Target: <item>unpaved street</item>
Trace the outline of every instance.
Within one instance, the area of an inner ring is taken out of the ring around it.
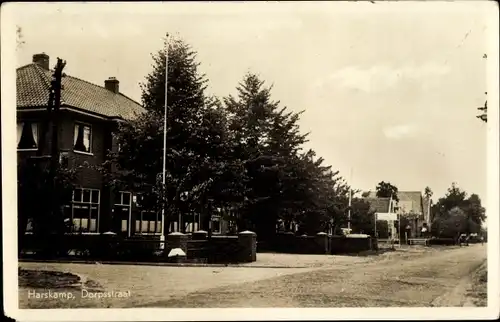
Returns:
[[[402,307],[414,306],[463,306],[469,304],[466,294],[471,282],[472,273],[479,268],[486,258],[486,246],[476,245],[467,247],[442,250],[431,250],[422,254],[414,253],[386,256],[379,260],[363,262],[290,275],[260,281],[256,283],[239,284],[237,288],[223,287],[202,292],[192,293],[185,297],[162,302],[148,303],[153,307],[384,307],[393,306]]]
[[[153,266],[20,263],[21,268],[33,270],[53,270],[71,272],[95,283],[88,287],[103,291],[131,290],[130,298],[82,299],[78,294],[80,290],[71,290],[75,295],[75,300],[52,300],[28,299],[29,288],[21,288],[19,294],[20,308],[81,307],[366,307],[401,306],[461,306],[470,303],[466,297],[471,281],[472,273],[486,260],[486,246],[475,245],[461,248],[415,248],[366,257],[311,255],[260,254],[258,262],[239,267],[163,267]]]

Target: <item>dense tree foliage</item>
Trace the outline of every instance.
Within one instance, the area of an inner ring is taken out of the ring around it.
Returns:
[[[168,62],[167,175],[165,188],[161,182],[162,176],[166,57],[166,50],[160,50],[153,58],[153,69],[142,86],[142,99],[147,112],[135,119],[121,123],[115,137],[121,149],[110,155],[110,159],[104,167],[110,183],[114,186],[142,193],[144,207],[157,210],[165,206],[168,221],[192,212],[203,214],[203,228],[207,228],[210,217],[216,209],[236,222],[240,230],[247,229],[255,230],[260,238],[270,237],[281,227],[287,231],[294,225],[299,225],[301,233],[313,234],[347,225],[348,195],[350,188],[343,178],[311,150],[303,150],[308,134],[301,133],[298,123],[302,112],[293,112],[271,98],[271,89],[256,74],[246,74],[237,87],[237,94],[220,100],[205,95],[207,79],[199,74],[196,53],[183,41],[178,39],[168,43]],[[352,208],[351,224],[357,229],[370,230],[369,206],[362,200],[354,200]]]
[[[163,49],[153,56],[153,69],[142,86],[142,94],[143,104],[147,111],[134,120],[120,123],[115,139],[121,150],[111,154],[106,167],[109,182],[115,187],[125,188],[143,195],[141,206],[154,211],[159,211],[165,204],[167,227],[170,220],[193,211],[204,215],[217,206],[223,206],[240,195],[237,191],[239,183],[233,176],[238,176],[243,166],[226,158],[229,149],[226,112],[222,109],[219,102],[205,94],[207,79],[198,72],[198,65],[195,52],[182,40],[176,39],[168,43],[168,96],[166,155],[166,185],[162,185],[163,167],[163,146],[166,60],[167,50]]]
[[[482,225],[486,218],[485,209],[481,204],[481,200],[477,194],[472,194],[468,197],[467,191],[460,189],[454,182],[444,197],[440,198],[436,204],[432,208],[433,215],[434,219],[432,223],[432,231],[435,235],[450,237],[456,237],[462,233],[480,233]]]
[[[382,181],[382,182],[378,183],[378,184],[376,188],[376,196],[380,198],[388,198],[392,197],[394,200],[399,201],[398,194],[398,188],[390,183]]]
[[[55,169],[55,176],[51,175],[47,162],[43,162],[38,159],[25,159],[18,162],[18,180],[17,184],[18,202],[18,239],[19,245],[18,249],[22,251],[26,230],[30,221],[31,232],[41,240],[45,239],[49,236],[53,235],[60,236],[69,230],[71,223],[64,222],[64,216],[63,207],[70,203],[75,180],[77,173],[77,169],[66,169],[59,166]]]

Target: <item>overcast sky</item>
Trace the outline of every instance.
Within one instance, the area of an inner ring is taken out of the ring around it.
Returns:
[[[11,4],[16,24],[21,27],[24,44],[17,51],[17,67],[30,63],[33,54],[43,52],[49,54],[52,67],[57,56],[66,59],[66,73],[100,85],[111,75],[119,78],[121,92],[140,102],[140,84],[151,69],[151,53],[160,49],[165,32],[177,33],[197,51],[201,70],[210,80],[209,92],[223,97],[232,92],[247,71],[258,73],[269,85],[274,84],[273,97],[291,109],[297,111],[306,110],[300,122],[303,132],[311,132],[309,146],[348,179],[353,168],[353,186],[365,190],[374,189],[378,181],[389,181],[402,190],[422,191],[427,185],[433,189],[436,197],[442,196],[453,181],[469,192],[476,192],[486,201],[486,125],[477,119],[477,107],[485,102],[487,60],[482,57],[488,51],[487,9],[480,2],[436,4],[422,3],[415,6],[407,3],[311,3],[295,4],[258,2],[249,4],[225,3],[149,4],[65,4]]]

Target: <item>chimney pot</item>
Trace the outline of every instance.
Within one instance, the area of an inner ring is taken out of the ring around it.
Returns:
[[[49,57],[48,55],[44,53],[39,53],[41,54],[37,54],[33,55],[33,59],[32,61],[37,64],[41,67],[47,70],[49,70]]]
[[[110,77],[103,83],[105,84],[105,88],[110,91],[117,94],[119,93],[119,81],[114,77]]]

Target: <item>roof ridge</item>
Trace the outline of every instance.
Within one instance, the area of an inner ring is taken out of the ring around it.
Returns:
[[[110,91],[103,86],[99,85],[96,84],[86,80],[73,76],[66,74],[66,77],[69,77],[79,81],[81,81],[91,85],[107,91],[112,94],[116,95],[120,95],[124,97],[132,102],[137,104],[142,107],[142,105],[137,102],[136,101],[121,93],[115,93],[111,91]]]
[[[142,107],[143,107],[142,104],[141,104],[135,100],[124,94],[120,92],[118,94],[125,97],[126,98],[131,101],[141,106]]]

